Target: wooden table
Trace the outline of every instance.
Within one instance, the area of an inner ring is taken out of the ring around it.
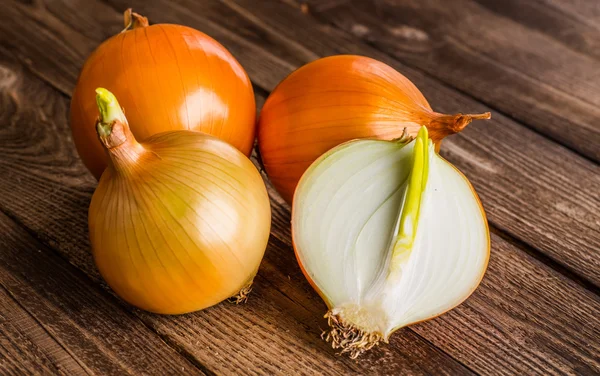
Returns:
[[[299,0],[155,0],[0,0],[0,375],[11,374],[310,374],[327,375],[366,374],[600,374],[600,351],[600,49],[600,3],[596,0],[378,0],[314,0],[303,6]],[[412,79],[439,112],[493,112],[493,120],[473,125],[445,142],[442,154],[466,174],[480,195],[490,222],[492,249],[490,265],[481,287],[462,306],[436,319],[397,331],[389,342],[356,361],[340,356],[319,338],[324,322],[325,307],[299,271],[290,243],[289,210],[272,190],[273,224],[272,236],[249,303],[239,306],[224,303],[204,311],[180,316],[159,316],[134,309],[115,297],[101,279],[92,261],[87,232],[87,210],[96,182],[81,163],[72,144],[67,115],[71,92],[84,59],[100,42],[122,30],[122,11],[130,6],[155,22],[181,23],[200,29],[223,43],[246,68],[255,86],[259,109],[271,89],[293,69],[322,56],[346,53],[367,55],[386,62]]]

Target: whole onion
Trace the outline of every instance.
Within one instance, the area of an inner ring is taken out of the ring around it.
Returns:
[[[270,205],[265,185],[258,171],[248,158],[229,144],[205,133],[184,130],[163,132],[138,143],[129,129],[128,123],[115,97],[105,89],[98,89],[98,104],[101,114],[96,127],[100,143],[110,161],[100,180],[89,209],[89,231],[94,258],[101,275],[118,295],[131,304],[149,311],[168,314],[178,314],[202,309],[234,296],[240,301],[245,298],[264,254],[270,231]]]
[[[254,95],[250,81],[245,71],[232,55],[219,43],[200,31],[184,26],[169,24],[148,25],[147,19],[128,10],[125,14],[126,30],[102,43],[86,60],[73,93],[70,112],[70,120],[74,142],[84,163],[97,179],[107,166],[107,158],[91,124],[96,120],[95,88],[105,87],[116,95],[125,109],[133,135],[139,140],[143,140],[156,133],[182,129],[202,131],[226,141],[248,156],[251,152],[255,138],[256,114]]]
[[[371,138],[390,140],[401,136],[405,127],[410,136],[415,136],[423,124],[428,127],[431,139],[438,148],[442,138],[460,131],[474,119],[486,119],[490,117],[489,113],[474,115],[446,115],[433,111],[425,98],[410,80],[386,64],[367,57],[348,55],[342,55],[319,59],[300,68],[283,80],[270,95],[261,111],[258,134],[260,151],[263,163],[270,180],[284,199],[290,204],[300,177],[317,158],[330,149],[346,141],[361,138]]]

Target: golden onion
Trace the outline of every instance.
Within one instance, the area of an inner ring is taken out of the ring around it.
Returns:
[[[131,132],[126,118],[115,97],[105,89],[97,89],[97,101],[100,111],[97,127],[98,136],[108,156],[109,163],[100,180],[89,209],[89,231],[95,262],[103,278],[118,295],[131,304],[149,311],[167,314],[178,314],[203,309],[232,296],[244,298],[257,271],[265,250],[270,230],[270,203],[263,180],[251,161],[233,146],[205,133],[184,130],[159,133],[138,144]]]

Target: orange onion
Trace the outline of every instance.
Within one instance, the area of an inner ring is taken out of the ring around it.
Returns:
[[[100,115],[96,124],[96,130],[109,162],[93,195],[89,210],[89,227],[90,241],[96,264],[103,278],[118,295],[131,304],[149,311],[166,314],[180,314],[205,308],[230,297],[242,302],[246,297],[265,251],[270,231],[270,204],[265,185],[258,171],[249,159],[231,145],[205,133],[184,130],[163,132],[152,136],[139,143],[130,131],[127,120],[114,96],[107,90],[101,88],[96,91]]]
[[[107,166],[107,158],[91,124],[96,120],[95,88],[102,86],[113,92],[120,100],[127,113],[132,133],[139,141],[159,132],[184,129],[202,131],[227,141],[248,156],[254,144],[256,120],[254,95],[249,77],[236,59],[219,43],[202,32],[181,25],[159,24],[149,26],[146,18],[127,10],[125,14],[126,30],[102,43],[86,60],[73,93],[70,112],[70,120],[74,142],[84,163],[97,179]]]
[[[420,91],[404,76],[384,63],[363,56],[341,55],[319,59],[298,69],[281,82],[269,96],[261,112],[259,121],[258,140],[263,164],[272,183],[285,200],[290,204],[299,179],[311,163],[328,150],[344,142],[359,138],[371,138],[389,140],[400,137],[406,127],[409,136],[415,136],[422,125],[427,126],[431,139],[437,148],[444,137],[459,132],[473,120],[491,118],[489,113],[473,115],[447,115],[434,112]]]

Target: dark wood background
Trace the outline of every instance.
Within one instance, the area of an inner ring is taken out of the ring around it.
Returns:
[[[303,374],[336,375],[359,374],[587,374],[600,374],[600,48],[600,0],[525,0],[315,0],[305,3],[299,0],[0,0],[0,374],[11,374]],[[92,261],[87,232],[87,210],[96,182],[80,161],[73,146],[68,125],[68,104],[79,70],[88,54],[102,41],[122,30],[122,11],[130,6],[154,23],[180,23],[199,29],[223,43],[247,70],[255,86],[259,109],[271,89],[292,70],[319,57],[343,53],[362,54],[384,61],[412,79],[439,112],[493,112],[493,120],[473,125],[444,142],[442,154],[466,174],[480,195],[488,215],[492,236],[492,252],[488,271],[479,289],[460,307],[436,319],[395,332],[388,346],[381,346],[357,361],[340,356],[318,337],[325,324],[325,306],[309,286],[297,266],[290,243],[289,209],[271,188],[274,230],[249,303],[239,306],[224,303],[201,312],[179,316],[159,316],[134,309],[115,297],[102,281]]]

